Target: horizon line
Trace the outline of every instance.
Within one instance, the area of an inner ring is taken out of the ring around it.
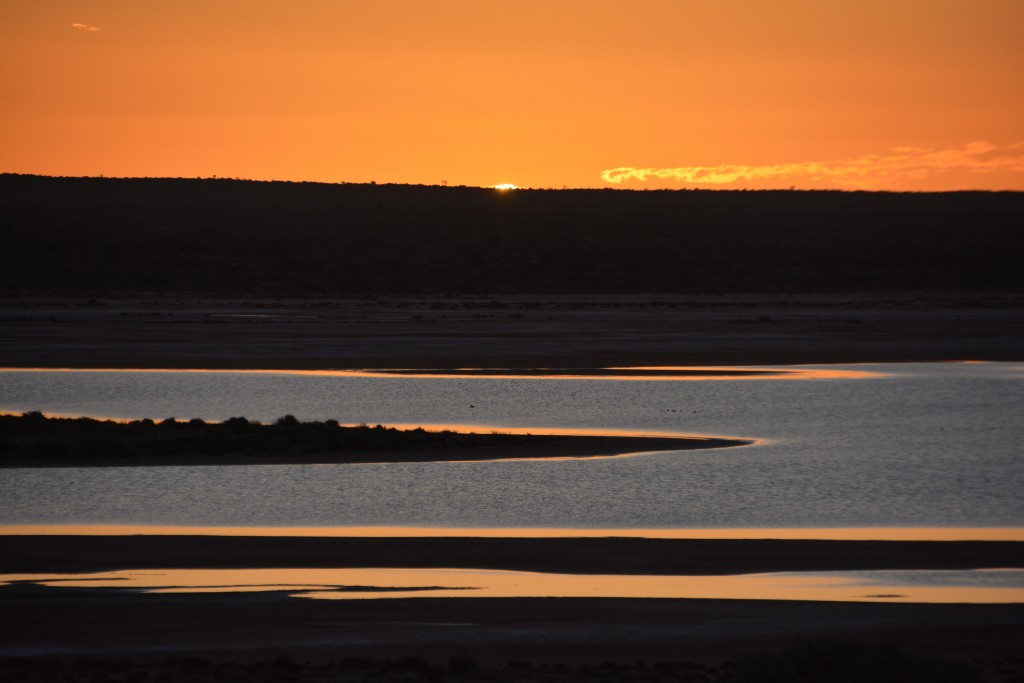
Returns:
[[[1000,188],[970,188],[939,190],[897,190],[875,189],[817,188],[793,186],[785,188],[688,187],[670,188],[628,187],[588,187],[518,186],[514,189],[499,188],[494,185],[477,185],[437,183],[425,183],[369,180],[365,181],[338,181],[247,178],[212,174],[208,176],[128,176],[100,174],[96,175],[57,175],[38,173],[24,173],[13,171],[0,171],[0,178],[17,177],[69,180],[107,180],[128,181],[139,180],[162,181],[194,181],[248,183],[271,183],[305,185],[409,187],[432,188],[450,190],[489,190],[506,194],[521,192],[574,192],[677,193],[778,193],[782,192],[864,194],[901,194],[1024,193],[1024,189]]]

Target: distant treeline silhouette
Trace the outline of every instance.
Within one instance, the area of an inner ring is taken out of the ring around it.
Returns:
[[[4,214],[3,247],[0,251],[0,288],[9,291],[104,293],[167,293],[327,296],[401,294],[795,293],[877,291],[1020,291],[1024,286],[1021,263],[1024,192],[888,193],[824,191],[750,191],[498,190],[464,187],[264,182],[234,180],[61,178],[0,174],[0,204]]]
[[[86,465],[90,459],[100,460],[136,458],[145,463],[145,457],[164,456],[277,455],[397,452],[432,450],[451,450],[542,441],[553,437],[527,435],[463,433],[417,429],[400,430],[379,425],[341,426],[337,421],[303,422],[288,414],[267,425],[238,416],[219,423],[196,419],[184,421],[170,418],[156,422],[149,419],[124,422],[86,418],[55,418],[33,411],[19,416],[0,414],[0,461],[35,461],[43,465],[47,459],[79,459]]]

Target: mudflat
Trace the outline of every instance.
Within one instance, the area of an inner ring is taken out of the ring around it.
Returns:
[[[1024,361],[1024,294],[933,293],[901,295],[712,296],[561,296],[337,299],[229,298],[117,295],[100,297],[0,296],[0,367],[105,368],[293,369],[300,370],[394,368],[578,369],[583,373],[602,367],[841,363],[970,360]]]

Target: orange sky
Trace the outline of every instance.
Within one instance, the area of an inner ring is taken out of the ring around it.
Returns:
[[[0,171],[65,175],[232,177],[297,180],[487,185],[510,181],[522,187],[823,187],[932,190],[971,188],[1024,190],[1024,7],[1020,0],[798,0],[713,2],[708,0],[518,0],[510,4],[481,0],[145,0],[3,0],[0,11]]]

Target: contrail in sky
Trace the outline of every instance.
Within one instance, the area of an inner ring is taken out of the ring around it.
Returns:
[[[1009,172],[1024,172],[1024,140],[1001,147],[985,142],[970,142],[963,147],[939,150],[915,147],[896,147],[887,155],[872,154],[831,161],[812,161],[758,166],[738,165],[698,166],[670,168],[645,168],[623,167],[602,171],[601,178],[608,183],[618,184],[632,180],[643,182],[649,179],[659,179],[698,184],[723,184],[743,180],[774,179],[796,179],[829,182],[847,188],[869,189],[894,181],[923,179],[935,172],[948,171],[966,171],[974,173]]]

